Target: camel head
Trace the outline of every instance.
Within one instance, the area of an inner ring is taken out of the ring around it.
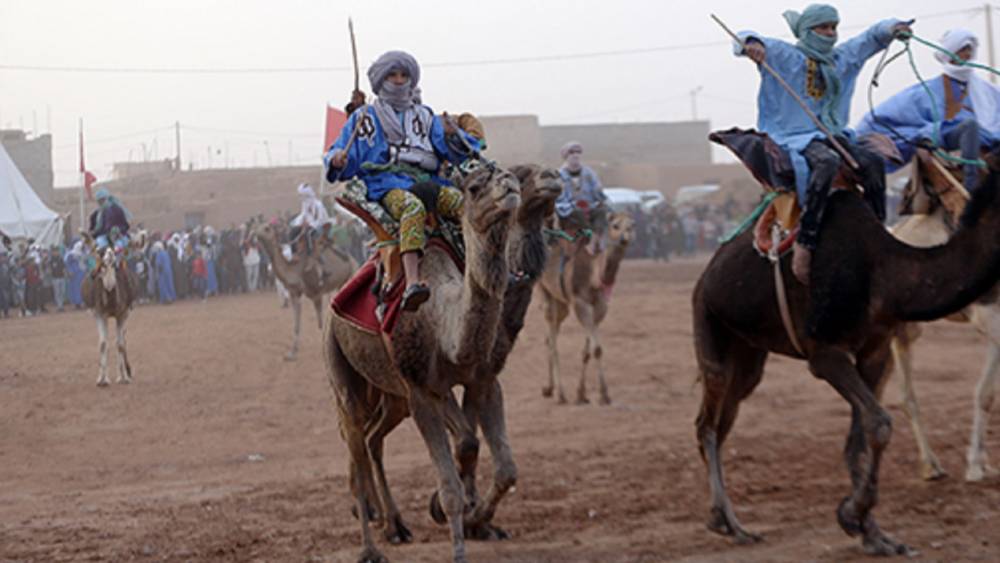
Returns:
[[[611,214],[609,218],[608,233],[609,240],[622,246],[626,246],[631,242],[635,235],[634,229],[635,225],[634,219],[627,213],[616,212]]]
[[[494,165],[485,165],[471,173],[463,179],[460,186],[464,194],[464,228],[471,228],[474,232],[484,233],[498,223],[510,221],[521,202],[521,190],[517,177],[510,172]]]
[[[110,246],[104,250],[95,272],[100,278],[105,291],[113,291],[116,285],[116,257],[114,249]]]
[[[562,191],[562,183],[558,171],[554,169],[532,164],[514,166],[509,170],[518,178],[521,188],[521,204],[518,210],[517,221],[523,223],[551,216],[554,212],[556,200]]]
[[[252,234],[256,236],[258,240],[268,245],[276,245],[279,239],[279,235],[274,225],[265,222],[253,229]]]

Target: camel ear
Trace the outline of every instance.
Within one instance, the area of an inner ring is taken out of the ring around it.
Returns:
[[[517,177],[518,181],[522,184],[526,183],[534,173],[533,167],[528,165],[515,165],[507,169]]]

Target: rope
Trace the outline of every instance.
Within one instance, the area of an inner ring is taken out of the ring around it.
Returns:
[[[752,225],[756,222],[767,207],[781,192],[776,191],[769,191],[755,209],[734,229],[727,235],[719,239],[720,244],[726,244],[747,230]]]
[[[576,236],[572,236],[560,229],[543,228],[543,233],[552,239],[562,239],[572,243],[582,238],[590,238],[593,236],[593,232],[590,228],[585,228],[578,231]]]
[[[920,37],[910,32],[904,32],[900,35],[906,39],[912,39],[935,50],[939,51],[948,55],[952,62],[957,65],[981,69],[1000,76],[1000,71],[991,67],[990,66],[963,60],[955,53],[941,46]]]

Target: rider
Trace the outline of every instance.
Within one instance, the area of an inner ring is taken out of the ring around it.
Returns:
[[[563,190],[556,202],[556,213],[563,224],[578,228],[590,227],[593,231],[592,239],[598,246],[607,226],[608,219],[607,196],[603,191],[598,177],[592,169],[582,164],[581,159],[583,150],[580,142],[570,141],[561,148],[560,154],[564,162],[559,171],[563,184]],[[597,248],[591,247],[592,252]]]
[[[857,127],[858,133],[877,132],[887,134],[894,140],[905,162],[909,162],[918,144],[938,145],[947,150],[960,150],[962,159],[969,161],[979,160],[982,149],[992,150],[1000,146],[1000,89],[972,73],[974,68],[953,62],[945,52],[935,52],[934,56],[943,66],[943,75],[925,83],[915,84],[890,98],[864,116]],[[942,47],[956,54],[964,62],[975,60],[979,42],[975,34],[965,28],[946,31],[941,40]],[[963,182],[967,190],[975,189],[979,177],[977,165],[968,161],[964,166]],[[899,167],[886,163],[889,173]]]
[[[909,30],[909,25],[898,20],[885,20],[837,46],[839,17],[836,8],[825,4],[811,4],[801,14],[790,10],[782,14],[798,41],[794,45],[777,39],[764,37],[752,32],[741,32],[740,37],[745,43],[745,49],[736,44],[736,54],[748,57],[760,67],[761,81],[758,97],[758,129],[767,134],[787,153],[794,167],[798,201],[803,210],[798,238],[794,246],[793,271],[801,283],[807,283],[811,251],[815,248],[829,189],[843,161],[830,142],[775,77],[763,69],[764,61],[795,90],[811,111],[851,154],[861,167],[855,173],[865,190],[865,197],[881,221],[885,215],[885,179],[882,158],[852,142],[854,135],[847,127],[850,102],[857,77],[865,61],[888,46],[895,34]]]
[[[323,235],[325,229],[331,220],[325,207],[316,195],[312,187],[304,183],[299,185],[297,189],[301,202],[301,212],[289,222],[293,228],[289,236],[293,241],[300,236],[305,235],[308,254],[312,254],[313,238],[317,235]]]
[[[436,116],[430,108],[415,101],[414,94],[420,80],[420,68],[413,56],[401,51],[389,51],[380,56],[369,68],[368,77],[377,100],[354,111],[325,158],[328,180],[332,182],[342,178],[358,177],[366,183],[368,200],[381,203],[393,218],[399,221],[400,250],[407,286],[403,295],[402,309],[413,312],[430,297],[430,288],[419,280],[419,257],[425,246],[425,200],[433,205],[438,215],[456,221],[460,219],[463,207],[462,193],[439,175],[443,159],[459,165],[471,154],[470,147],[477,146],[478,141],[456,127],[448,115]],[[349,148],[352,136],[357,137]]]
[[[95,240],[98,249],[103,249],[112,243],[119,251],[127,246],[129,225],[132,215],[116,197],[112,196],[106,188],[99,188],[96,193],[98,208],[94,210],[90,216],[89,225],[89,234]]]

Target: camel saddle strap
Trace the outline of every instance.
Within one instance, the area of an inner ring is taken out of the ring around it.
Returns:
[[[790,313],[785,285],[781,270],[781,256],[778,251],[781,237],[781,227],[775,223],[772,227],[772,246],[767,258],[773,263],[776,292],[779,310],[783,325],[790,340],[794,348],[800,355],[805,356],[803,348],[798,339],[793,320]]]

